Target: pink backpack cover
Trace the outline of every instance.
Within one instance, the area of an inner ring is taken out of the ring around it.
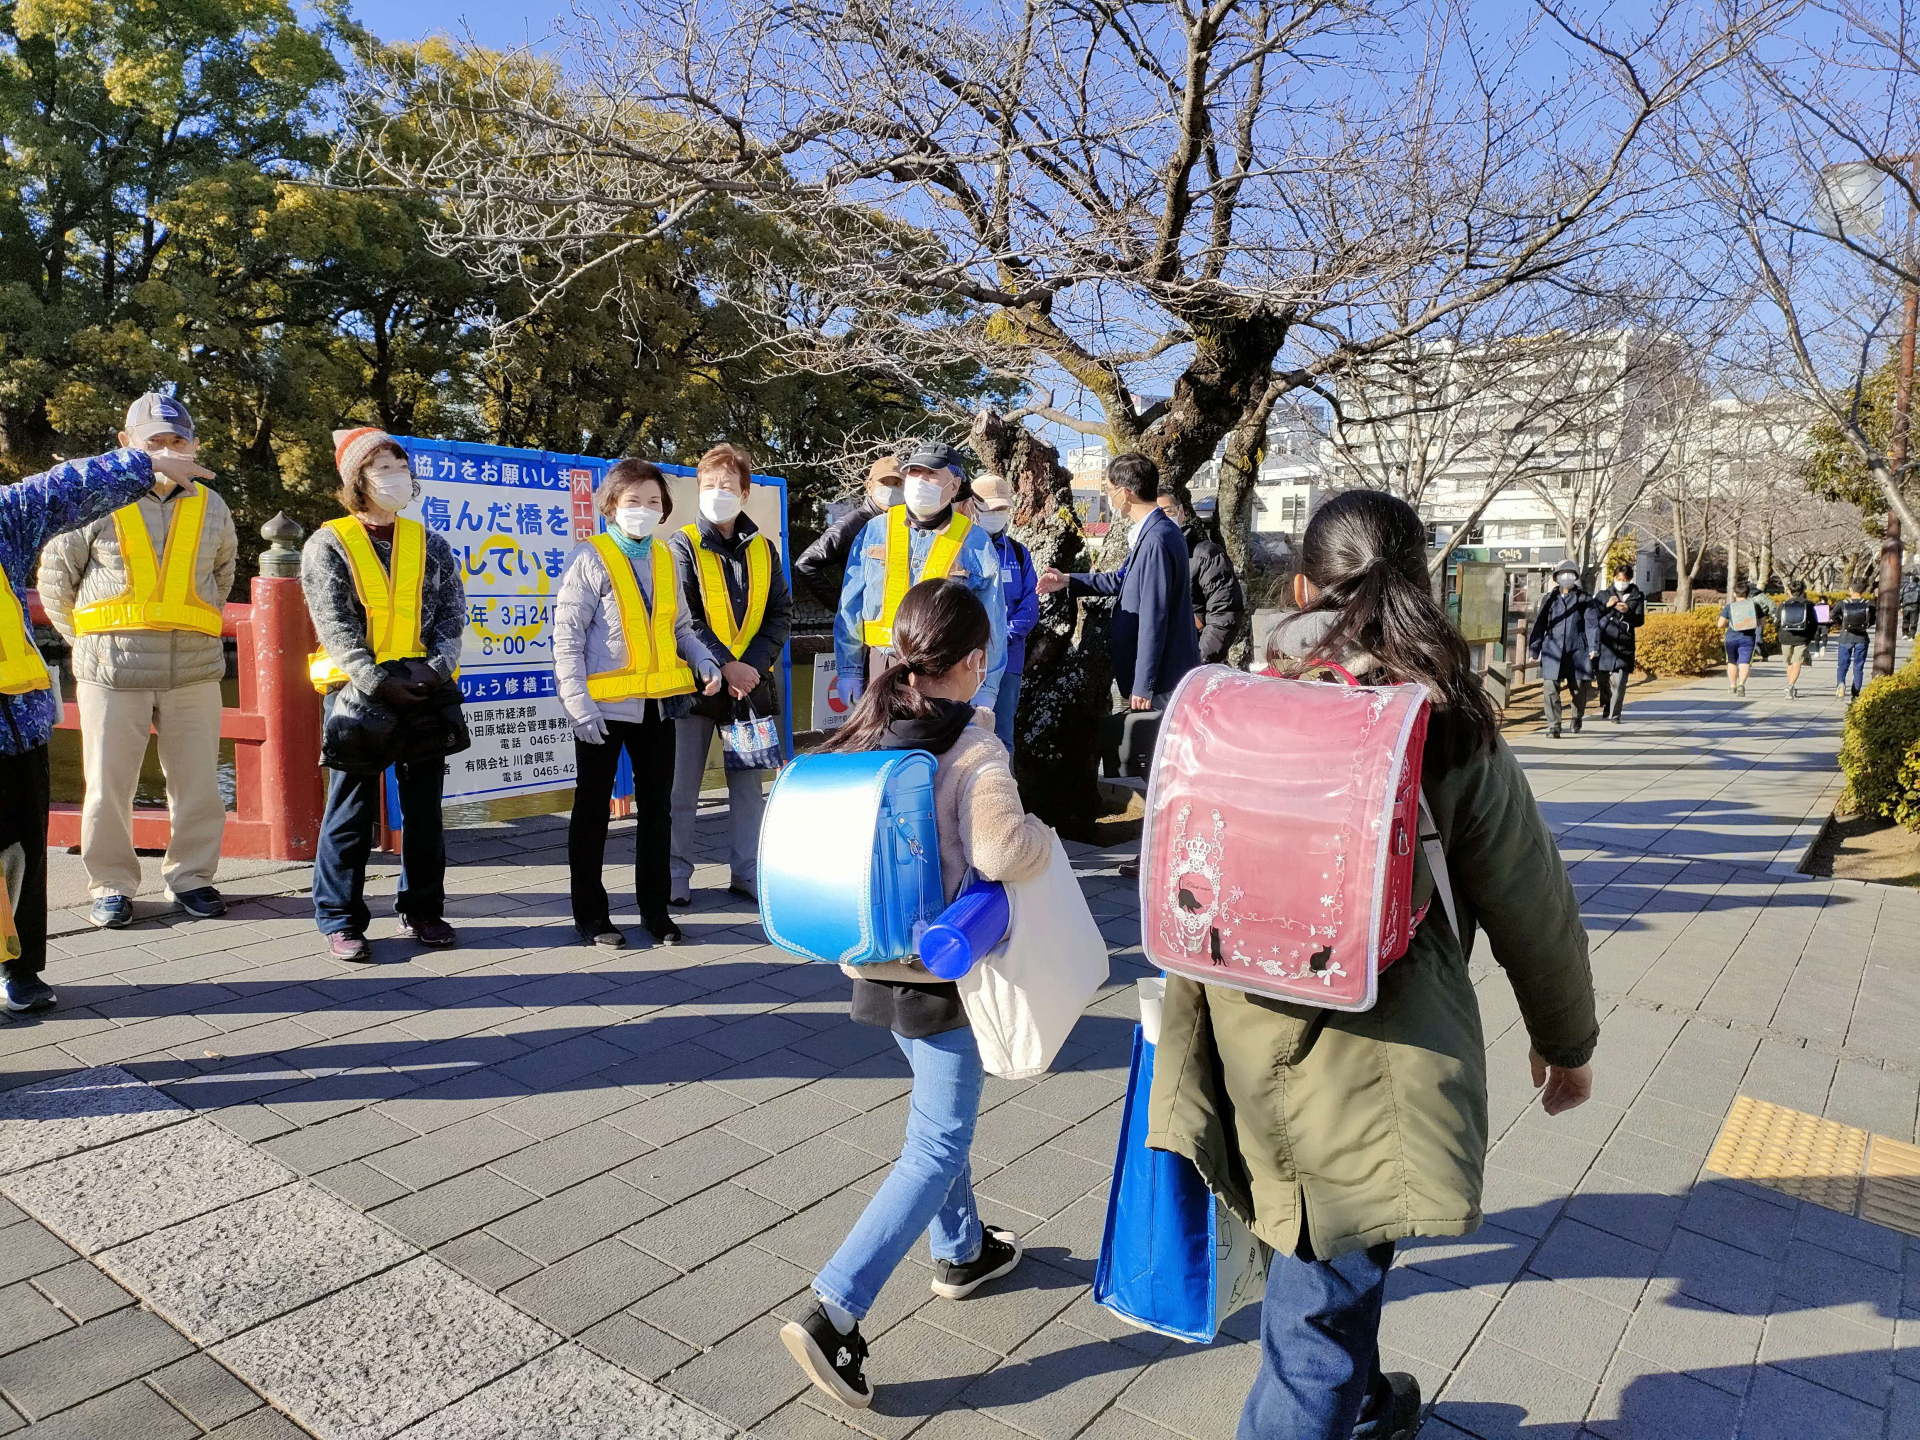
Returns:
[[[1149,960],[1170,973],[1314,1007],[1360,1012],[1375,1004],[1378,974],[1407,951],[1417,921],[1410,904],[1415,848],[1422,843],[1420,778],[1429,706],[1424,688],[1414,684],[1374,687],[1252,675],[1220,665],[1191,671],[1175,691],[1162,722],[1148,790],[1140,876],[1143,947]],[[1435,880],[1446,884],[1442,859]]]

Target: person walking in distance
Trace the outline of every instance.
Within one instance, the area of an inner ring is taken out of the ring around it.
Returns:
[[[1022,688],[1026,642],[1039,617],[1037,578],[1030,550],[1007,533],[1015,496],[1011,483],[1000,475],[984,474],[972,481],[973,500],[970,514],[976,525],[991,537],[999,564],[1006,619],[1006,659],[997,696],[992,707],[995,733],[1012,757],[1015,749],[1015,717]]]
[[[850,559],[869,520],[905,502],[900,460],[892,455],[873,462],[867,477],[861,501],[832,524],[792,562],[796,577],[830,613],[838,608]]]
[[[1814,606],[1808,599],[1804,581],[1796,580],[1791,583],[1789,598],[1781,605],[1777,619],[1777,629],[1786,666],[1788,698],[1797,698],[1797,683],[1818,630],[1818,622]]]
[[[1721,608],[1717,624],[1723,632],[1729,689],[1735,695],[1744,696],[1751,665],[1760,635],[1760,612],[1749,582],[1738,579],[1734,584],[1732,597]]]
[[[1876,623],[1876,606],[1865,594],[1857,578],[1850,581],[1846,597],[1836,609],[1833,626],[1837,664],[1836,696],[1856,700],[1865,681],[1865,671],[1872,633]]]
[[[1023,1250],[1013,1231],[981,1222],[970,1181],[970,1152],[986,1073],[955,984],[938,981],[915,960],[842,967],[852,979],[851,1019],[889,1030],[913,1071],[913,1085],[901,1154],[847,1236],[812,1284],[814,1305],[780,1331],[782,1342],[815,1386],[853,1408],[869,1407],[875,1389],[863,1372],[869,1344],[859,1328],[888,1279],[923,1232],[929,1240],[933,1294],[957,1302],[1017,1267]],[[963,582],[924,580],[911,588],[894,611],[888,661],[824,751],[921,750],[935,755],[934,807],[944,896],[950,903],[973,874],[1007,883],[1035,878],[1049,867],[1055,842],[1051,829],[1023,809],[1004,749],[970,701],[983,691],[993,627],[987,607]]]
[[[1226,549],[1210,534],[1205,524],[1180,500],[1176,491],[1162,484],[1155,501],[1181,531],[1188,550],[1192,608],[1198,637],[1199,664],[1226,664],[1228,651],[1245,615],[1245,596]]]
[[[1432,700],[1420,781],[1446,857],[1459,929],[1432,894],[1436,879],[1417,846],[1411,902],[1419,919],[1408,953],[1380,976],[1377,1002],[1366,1012],[1303,1011],[1173,975],[1167,981],[1149,1103],[1150,1145],[1189,1157],[1211,1189],[1273,1250],[1261,1317],[1260,1362],[1239,1421],[1238,1440],[1410,1440],[1421,1421],[1421,1396],[1413,1375],[1382,1373],[1378,1343],[1382,1304],[1397,1241],[1414,1236],[1465,1236],[1480,1226],[1488,1142],[1487,1050],[1468,959],[1481,932],[1511,986],[1530,1051],[1526,1064],[1545,1113],[1558,1116],[1589,1098],[1598,1028],[1585,929],[1565,865],[1472,666],[1469,650],[1429,587],[1427,526],[1407,503],[1380,491],[1344,491],[1320,505],[1303,534],[1294,597],[1302,609],[1270,634],[1267,655],[1284,676],[1338,663],[1366,684],[1420,684]]]
[[[715,730],[742,718],[773,717],[781,713],[772,673],[791,631],[791,599],[778,550],[743,511],[753,483],[747,458],[730,444],[719,444],[702,456],[696,467],[699,516],[672,534],[671,545],[687,614],[698,640],[720,664],[723,687],[719,695],[698,697],[675,722],[676,748],[673,786],[670,906],[690,904],[697,803]],[[756,870],[766,769],[728,769],[730,892],[757,902]]]
[[[1547,592],[1536,614],[1529,641],[1529,652],[1540,664],[1544,707],[1549,739],[1562,737],[1562,704],[1559,686],[1566,684],[1573,703],[1572,732],[1581,732],[1588,686],[1599,651],[1600,629],[1598,608],[1579,584],[1579,569],[1572,561],[1561,561],[1553,571],[1554,587]]]
[[[191,917],[210,918],[225,914],[226,905],[213,883],[221,856],[226,812],[217,777],[225,666],[221,616],[236,572],[237,538],[230,510],[219,494],[204,483],[179,485],[159,474],[142,498],[49,543],[41,558],[38,588],[50,620],[72,647],[86,786],[81,819],[81,858],[92,893],[91,924],[114,929],[130,923],[142,876],[133,836],[133,803],[150,730],[156,733],[168,804],[169,840],[161,874],[166,895]],[[149,392],[130,405],[119,440],[123,448],[197,456],[193,418],[174,396]]]
[[[300,584],[321,645],[309,671],[329,715],[341,702],[346,687],[394,712],[433,702],[433,692],[456,675],[468,614],[459,563],[443,536],[401,513],[420,494],[405,452],[391,436],[372,426],[334,432],[340,501],[348,514],[318,527],[303,545]],[[365,873],[378,820],[383,775],[334,771],[331,778],[314,867],[313,898],[317,925],[334,960],[362,964],[372,957],[365,935],[372,916],[364,897]],[[399,937],[439,949],[457,945],[457,934],[444,918],[446,866],[442,812],[445,760],[395,764],[402,835],[401,873],[396,899]]]
[[[1616,724],[1621,723],[1624,696],[1636,658],[1636,631],[1645,623],[1645,596],[1633,580],[1631,566],[1621,565],[1614,570],[1609,589],[1599,599],[1599,643],[1596,664],[1600,716]]]
[[[161,478],[177,487],[213,478],[191,456],[172,449],[146,451],[127,448],[104,455],[55,465],[51,470],[0,487],[0,798],[0,871],[11,899],[20,953],[0,963],[0,1003],[15,1013],[51,1009],[58,997],[42,977],[47,961],[47,834],[50,803],[49,739],[62,710],[55,678],[38,651],[24,598],[37,557],[48,540],[88,525],[135,501]]]
[[[1006,609],[1001,601],[999,564],[994,540],[956,507],[965,478],[960,452],[940,441],[919,442],[902,465],[903,503],[871,518],[862,529],[849,561],[836,613],[834,639],[839,695],[849,705],[855,702],[870,678],[889,665],[893,614],[911,586],[927,579],[954,578],[967,586],[980,599],[989,616],[988,668],[975,704],[989,708],[997,701],[1006,652]]]
[[[609,469],[595,499],[610,528],[574,549],[563,572],[552,623],[556,689],[576,733],[576,787],[568,834],[573,922],[582,938],[603,948],[624,948],[627,937],[612,923],[603,874],[609,812],[620,754],[625,751],[632,771],[635,824],[634,889],[641,923],[658,945],[674,946],[685,938],[668,913],[671,878],[671,803],[678,746],[675,722],[690,711],[693,695],[718,696],[724,684],[721,660],[700,640],[662,524],[672,515],[672,498],[660,469],[645,461],[624,458]]]

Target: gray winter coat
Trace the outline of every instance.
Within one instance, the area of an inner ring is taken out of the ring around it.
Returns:
[[[110,514],[48,542],[42,553],[36,585],[51,622],[72,647],[75,680],[117,690],[166,690],[222,679],[226,670],[222,637],[191,631],[118,631],[76,636],[72,619],[75,610],[121,596],[128,584],[114,520]],[[238,540],[229,506],[217,492],[207,487],[208,501],[193,578],[197,596],[215,608],[226,604],[234,581]],[[161,500],[148,491],[135,502],[146,524],[157,561],[164,556],[168,524],[175,501],[192,491],[181,486]]]
[[[628,654],[617,600],[603,559],[595,544],[583,543],[575,548],[563,573],[553,615],[552,639],[557,692],[570,719],[579,724],[597,714],[607,720],[639,723],[645,718],[646,699],[599,701],[588,695],[587,677],[626,666]],[[719,673],[722,664],[697,637],[692,611],[682,595],[676,616],[677,653],[691,666],[700,686]],[[690,711],[695,696],[688,694],[655,701],[664,717],[677,718]],[[632,566],[641,596],[652,611],[652,566],[650,562]],[[649,544],[667,545],[666,536],[656,535]]]

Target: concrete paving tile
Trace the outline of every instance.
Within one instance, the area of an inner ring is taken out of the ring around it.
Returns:
[[[358,1160],[317,1173],[310,1178],[358,1209],[370,1210],[408,1193],[407,1188]]]
[[[80,1250],[89,1254],[289,1182],[293,1173],[208,1121],[196,1119],[55,1160],[7,1178],[3,1184],[10,1198]]]
[[[1491,1162],[1486,1167],[1482,1195],[1482,1209],[1487,1219],[1503,1228],[1543,1237],[1566,1201],[1566,1190],[1560,1186]]]
[[[1769,1365],[1756,1370],[1741,1430],[1741,1440],[1806,1440],[1813,1436],[1879,1436],[1883,1433],[1884,1411]]]
[[[73,1262],[75,1252],[48,1230],[35,1221],[26,1219],[0,1229],[0,1286],[56,1270]]]
[[[310,1175],[417,1139],[416,1133],[372,1109],[358,1111],[266,1140],[262,1148],[301,1174]]]
[[[652,1148],[646,1142],[603,1122],[595,1121],[539,1142],[492,1163],[491,1169],[538,1193],[549,1195],[622,1165]]]
[[[1037,1260],[1066,1271],[1090,1283],[1098,1259],[1104,1227],[1107,1198],[1105,1187],[1071,1204],[1043,1223],[1032,1225],[1017,1211],[994,1212],[996,1207],[989,1206],[985,1215],[987,1222],[1005,1225],[1019,1233],[1028,1254]]]
[[[1123,1105],[1115,1102],[1052,1140],[1055,1147],[1111,1167],[1117,1149]]]
[[[1046,1146],[1031,1152],[994,1173],[990,1178],[975,1183],[980,1196],[1026,1211],[1040,1219],[1050,1218],[1110,1179],[1111,1167]]]
[[[1760,1361],[1877,1407],[1884,1404],[1893,1376],[1890,1337],[1880,1330],[1822,1310],[1793,1307],[1792,1302],[1783,1302],[1766,1321]]]
[[[300,1423],[335,1440],[383,1440],[557,1344],[553,1332],[486,1293],[439,1262],[422,1257],[333,1294],[308,1307],[265,1324],[216,1348],[214,1356],[285,1408]]]
[[[202,1434],[200,1429],[153,1390],[138,1382],[130,1383],[32,1427],[33,1440],[105,1440],[109,1437],[138,1436],[142,1440],[185,1440]]]
[[[748,1108],[748,1102],[710,1084],[696,1082],[681,1086],[662,1095],[625,1109],[609,1119],[609,1124],[654,1146],[662,1147],[714,1125]]]
[[[707,1352],[695,1356],[661,1380],[662,1387],[746,1430],[811,1387],[809,1381],[787,1356],[778,1336],[781,1321],[767,1315],[738,1331]]]
[[[541,1268],[540,1264],[482,1230],[458,1238],[435,1249],[433,1255],[489,1290],[499,1291]]]
[[[729,1428],[575,1344],[549,1352],[401,1433],[400,1440],[684,1440],[727,1440]]]
[[[1631,1310],[1658,1261],[1658,1252],[1563,1215],[1530,1261],[1529,1269],[1625,1310]]]
[[[122,1289],[91,1263],[83,1260],[76,1260],[69,1264],[35,1277],[33,1284],[53,1302],[79,1322],[90,1321],[134,1303],[134,1297]],[[0,1334],[7,1328],[0,1324]]]
[[[1137,1377],[1147,1361],[1136,1353],[1095,1340],[1082,1331],[1055,1321],[1042,1329],[1003,1362],[960,1392],[959,1401],[1039,1440],[1077,1433]]]
[[[1658,1363],[1625,1352],[1615,1355],[1589,1416],[1588,1427],[1606,1440],[1736,1440],[1741,1402],[1736,1395],[1685,1373],[1661,1367]]]
[[[101,1266],[201,1344],[209,1345],[413,1257],[415,1250],[391,1232],[313,1186],[292,1185],[238,1202],[107,1251],[97,1257]]]
[[[204,1429],[213,1430],[263,1405],[261,1398],[229,1371],[205,1354],[196,1353],[146,1378],[150,1384]]]
[[[304,1440],[306,1433],[278,1411],[262,1407],[209,1433],[208,1440]]]
[[[819,1135],[734,1176],[733,1183],[797,1211],[876,1172],[883,1164],[873,1156],[830,1135]]]
[[[551,1263],[617,1233],[661,1208],[661,1202],[612,1176],[602,1174],[488,1226],[488,1232],[542,1263]]]
[[[813,1273],[748,1246],[734,1249],[689,1274],[671,1280],[631,1306],[632,1316],[693,1346],[706,1349],[750,1321],[810,1286]]]
[[[674,1204],[767,1160],[770,1152],[719,1131],[693,1134],[646,1154],[611,1173],[618,1177],[669,1204]]]
[[[1486,1440],[1561,1440],[1571,1440],[1586,1416],[1597,1386],[1483,1336],[1468,1354],[1432,1414]]]
[[[1891,1336],[1901,1301],[1901,1276],[1885,1269],[1796,1239],[1791,1242],[1779,1272],[1777,1287],[1780,1294],[1816,1306],[1864,1313],[1861,1317]]]
[[[1888,1228],[1811,1204],[1803,1204],[1795,1217],[1795,1238],[1895,1272],[1902,1270],[1906,1236]]]
[[[489,1115],[480,1115],[437,1129],[426,1135],[410,1137],[396,1146],[366,1156],[366,1163],[412,1189],[422,1189],[531,1147],[535,1143],[525,1134]]]
[[[422,1248],[431,1249],[459,1235],[484,1227],[535,1204],[537,1196],[490,1171],[480,1170],[455,1177],[382,1206],[373,1212],[380,1220]]]
[[[777,1153],[856,1117],[860,1113],[825,1096],[801,1089],[727,1117],[720,1122],[720,1129],[765,1151]]]
[[[581,1345],[645,1379],[656,1380],[698,1353],[697,1349],[644,1323],[627,1312],[609,1317],[575,1337]]]
[[[957,1337],[925,1325],[915,1317],[888,1331],[882,1356],[872,1363],[885,1368],[873,1371],[877,1388],[871,1408],[851,1415],[836,1400],[811,1387],[800,1400],[830,1416],[837,1411],[862,1432],[888,1440],[897,1440],[918,1429],[927,1419],[951,1408],[955,1396],[1000,1358]]]
[[[732,1183],[723,1183],[688,1200],[652,1215],[621,1232],[621,1238],[685,1272],[788,1218],[789,1209]]]
[[[840,1418],[831,1418],[813,1405],[807,1398],[801,1397],[790,1402],[756,1424],[752,1432],[756,1440],[847,1440],[857,1432]],[[1002,1434],[1012,1438],[1016,1433],[1002,1430]]]
[[[30,1283],[24,1280],[0,1288],[0,1353],[8,1353],[73,1327],[76,1321]]]
[[[101,1066],[0,1094],[0,1174],[7,1174],[162,1127],[178,1124],[191,1118],[191,1112],[117,1066]]]
[[[0,1392],[29,1419],[40,1419],[112,1389],[192,1353],[192,1345],[155,1314],[132,1307],[83,1326],[65,1330],[0,1358]]]
[[[1011,1354],[1027,1339],[1062,1313],[1088,1289],[1076,1275],[1026,1258],[1012,1274],[975,1293],[963,1303],[942,1300],[918,1310],[918,1318],[1003,1357]]]
[[[594,1087],[583,1089],[562,1089],[540,1092],[510,1103],[494,1112],[498,1118],[541,1141],[556,1136],[633,1107],[634,1097],[618,1087]]]
[[[1107,1416],[1118,1414],[1144,1418],[1155,1426],[1154,1435],[1177,1434],[1191,1440],[1231,1440],[1260,1362],[1258,1346],[1242,1343],[1217,1343],[1208,1347],[1177,1344],[1138,1377],[1120,1396]]]
[[[1497,1295],[1525,1268],[1539,1241],[1533,1236],[1486,1223],[1467,1237],[1416,1237],[1400,1242],[1395,1255],[1395,1265],[1413,1265],[1454,1285],[1489,1289]]]
[[[626,1308],[674,1278],[673,1269],[616,1239],[608,1239],[579,1251],[504,1289],[502,1295],[565,1335],[573,1335]]]
[[[1168,1338],[1140,1328],[1122,1320],[1111,1311],[1093,1301],[1090,1288],[1083,1288],[1069,1306],[1057,1316],[1060,1321],[1106,1342],[1130,1349],[1150,1358],[1164,1353],[1176,1343]]]
[[[1414,1268],[1396,1267],[1389,1273],[1380,1334],[1381,1343],[1450,1370],[1458,1361],[1495,1308],[1496,1300],[1482,1291],[1450,1285]]]
[[[1630,1318],[1631,1310],[1610,1304],[1570,1285],[1526,1278],[1507,1293],[1481,1333],[1511,1348],[1598,1384]]]

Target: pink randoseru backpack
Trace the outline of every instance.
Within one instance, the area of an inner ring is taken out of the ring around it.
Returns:
[[[1425,688],[1412,684],[1376,687],[1251,675],[1222,665],[1191,671],[1176,690],[1163,718],[1148,791],[1139,883],[1143,946],[1149,960],[1171,973],[1311,1006],[1360,1012],[1375,1004],[1378,974],[1405,953],[1421,917],[1410,912],[1415,849],[1425,845],[1440,897],[1452,918],[1446,865],[1419,789],[1428,706]]]

